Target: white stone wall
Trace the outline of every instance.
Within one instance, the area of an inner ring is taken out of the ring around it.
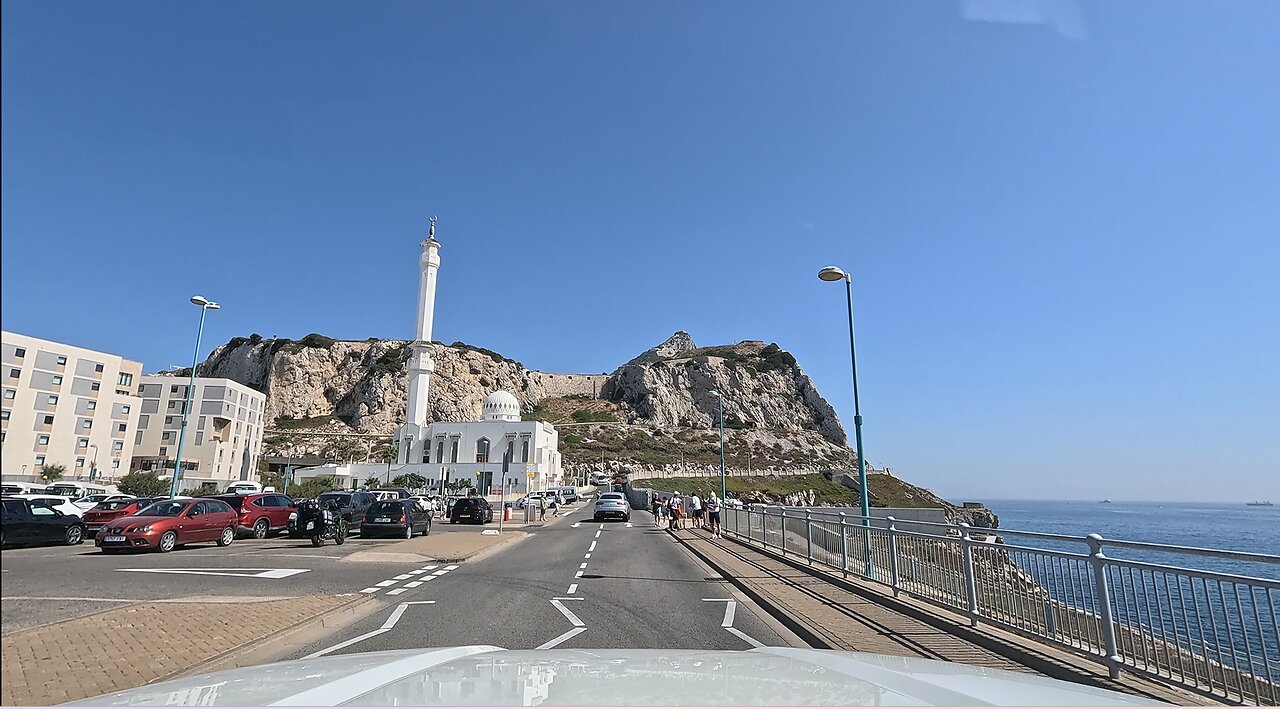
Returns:
[[[529,371],[528,375],[531,381],[540,385],[547,398],[575,395],[583,395],[594,398],[599,398],[599,393],[609,375],[603,374],[572,374]]]

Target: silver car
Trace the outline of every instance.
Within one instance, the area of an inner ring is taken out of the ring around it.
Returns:
[[[630,507],[624,495],[616,492],[608,492],[600,495],[595,504],[593,520],[602,521],[609,518],[619,518],[629,522],[630,514]]]

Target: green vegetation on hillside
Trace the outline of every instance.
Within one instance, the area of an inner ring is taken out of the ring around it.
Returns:
[[[860,503],[858,489],[844,487],[820,474],[810,475],[734,477],[727,478],[726,487],[731,496],[738,497],[750,492],[761,492],[776,497],[808,490],[814,490],[816,504],[856,506]],[[876,474],[868,477],[870,504],[874,507],[938,507],[939,503],[924,491],[889,475]],[[651,487],[664,490],[677,490],[686,494],[694,492],[703,495],[712,491],[719,493],[720,479],[716,476],[649,479],[632,479],[632,486],[638,488]]]
[[[617,418],[615,414],[609,411],[594,411],[587,409],[577,409],[571,415],[572,420],[579,423],[596,422],[616,422]]]
[[[374,361],[370,368],[372,374],[386,374],[397,375],[404,371],[408,350],[408,345],[401,345],[387,350]]]
[[[305,429],[322,427],[332,421],[335,417],[330,415],[299,419],[295,419],[290,417],[284,416],[277,417],[275,421],[275,428],[280,429]]]

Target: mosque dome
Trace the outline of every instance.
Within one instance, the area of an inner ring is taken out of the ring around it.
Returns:
[[[499,390],[490,394],[484,401],[482,411],[482,421],[521,421],[520,406],[515,396],[505,390]]]

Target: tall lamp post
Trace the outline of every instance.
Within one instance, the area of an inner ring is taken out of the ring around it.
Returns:
[[[862,427],[863,420],[860,410],[856,364],[856,355],[854,333],[854,325],[851,288],[851,276],[836,266],[828,266],[821,269],[817,276],[823,281],[829,282],[845,281],[846,288],[853,394],[855,413],[854,420],[856,451],[858,465],[861,511],[864,527],[869,527],[869,498],[865,457],[863,448]],[[870,564],[871,556],[869,530],[864,532],[866,568],[869,576],[874,577],[874,571]]]
[[[89,480],[93,482],[96,478],[96,471],[97,473],[96,461],[98,453],[98,446],[91,443],[89,447],[93,449],[93,455],[90,466],[89,476]]]
[[[723,501],[726,497],[726,478],[724,428],[724,404],[723,395],[717,390],[710,390],[708,393],[716,398],[718,402],[719,416],[719,437],[720,459],[721,493],[720,499]]]
[[[170,497],[177,497],[180,487],[182,454],[191,404],[193,398],[197,364],[199,360],[200,346],[205,318],[208,311],[220,309],[220,305],[198,295],[190,298],[191,303],[201,307],[201,312],[189,382],[185,396],[173,475],[171,483]]]

